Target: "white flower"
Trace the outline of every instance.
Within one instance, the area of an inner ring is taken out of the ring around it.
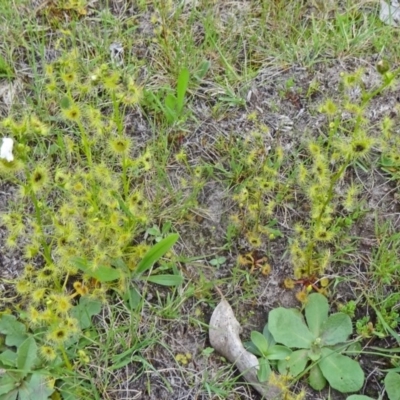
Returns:
[[[14,160],[14,157],[12,153],[13,148],[13,144],[14,142],[12,138],[3,138],[2,140],[2,144],[0,150],[0,159],[4,159],[10,162]]]

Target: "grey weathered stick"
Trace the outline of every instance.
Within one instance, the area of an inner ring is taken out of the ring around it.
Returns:
[[[211,316],[209,333],[210,343],[215,350],[236,366],[246,381],[254,387],[266,400],[281,399],[281,390],[277,387],[266,383],[260,383],[257,378],[258,360],[256,357],[245,349],[240,339],[239,334],[241,330],[240,324],[235,317],[232,309],[228,302],[224,299],[220,291],[222,299]]]

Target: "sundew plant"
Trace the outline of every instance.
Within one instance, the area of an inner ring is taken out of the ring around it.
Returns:
[[[68,314],[77,296],[87,296],[105,301],[107,289],[114,287],[123,294],[127,280],[122,276],[113,283],[105,284],[93,278],[93,273],[82,274],[73,259],[82,256],[93,271],[116,260],[121,260],[128,269],[133,271],[150,247],[140,239],[140,234],[154,220],[149,200],[144,190],[144,182],[152,173],[154,156],[150,148],[138,146],[124,131],[124,115],[139,104],[142,91],[132,76],[124,76],[117,67],[104,64],[84,74],[78,51],[73,49],[56,62],[45,65],[45,78],[40,107],[27,107],[10,115],[1,121],[2,134],[14,142],[12,159],[2,158],[0,164],[1,179],[9,181],[18,189],[18,194],[9,211],[1,215],[1,224],[8,229],[6,243],[10,249],[18,248],[23,254],[25,265],[23,273],[16,281],[15,288],[20,299],[19,308],[25,311],[31,327],[46,328],[49,342],[63,342],[78,331],[77,321]]]
[[[353,223],[364,215],[362,185],[351,171],[365,171],[377,162],[387,166],[389,172],[396,173],[400,143],[393,131],[394,121],[387,115],[377,127],[368,118],[372,102],[378,95],[393,86],[399,71],[381,70],[382,81],[378,87],[366,90],[363,83],[363,69],[354,72],[342,74],[339,91],[341,97],[337,99],[328,98],[315,107],[315,113],[324,115],[326,124],[318,133],[305,132],[299,140],[299,148],[291,155],[280,145],[268,146],[269,128],[260,121],[260,116],[255,112],[248,115],[248,120],[253,123],[254,129],[242,139],[237,138],[235,143],[220,140],[216,146],[220,152],[222,160],[214,168],[223,172],[228,186],[232,188],[233,196],[238,211],[230,215],[227,236],[244,236],[250,249],[257,250],[265,244],[283,236],[277,225],[276,214],[279,209],[290,209],[296,204],[301,204],[302,217],[291,226],[293,234],[289,237],[288,250],[293,267],[294,280],[304,280],[308,285],[323,276],[331,264],[333,255],[339,252],[348,238],[348,233]],[[238,256],[239,265],[252,266],[256,262],[252,253]],[[289,289],[294,284],[289,278],[285,284]],[[262,270],[266,262],[261,262],[258,269]],[[351,94],[358,91],[360,96],[355,97]],[[319,288],[321,292],[326,294],[325,289]]]
[[[342,239],[346,237],[346,232],[363,213],[361,194],[362,190],[361,183],[353,178],[344,178],[347,171],[360,169],[365,171],[376,158],[376,153],[381,152],[383,160],[395,160],[399,151],[399,143],[392,131],[393,122],[389,117],[385,117],[380,127],[374,126],[367,116],[372,99],[388,87],[392,86],[399,71],[382,71],[382,84],[369,92],[364,89],[362,78],[363,72],[360,68],[356,73],[342,75],[341,88],[342,97],[340,100],[326,99],[317,111],[326,115],[328,127],[317,137],[308,137],[303,144],[303,150],[291,186],[296,190],[296,194],[308,204],[309,222],[294,225],[295,235],[291,240],[290,252],[294,268],[294,276],[298,279],[303,277],[321,276],[330,264],[332,251],[340,248]],[[350,94],[356,87],[361,93],[358,99],[351,98]],[[338,190],[339,186],[344,184],[344,189]],[[381,134],[374,134],[378,128]]]
[[[399,343],[399,209],[400,151],[397,52],[393,46],[398,30],[378,18],[380,2],[263,1],[53,0],[0,0],[0,24],[4,39],[0,44],[0,264],[5,266],[0,272],[0,398],[31,396],[46,386],[42,397],[71,399],[88,398],[147,397],[250,398],[254,395],[227,357],[222,361],[218,349],[209,349],[210,316],[222,293],[245,331],[254,328],[278,307],[311,307],[317,297],[328,315],[345,314],[346,333],[337,344],[345,346],[348,340],[362,342],[362,350],[344,347],[338,352],[360,362],[366,382],[349,388],[377,398],[390,363],[374,363],[379,356],[399,368],[397,345],[368,354],[372,338],[376,348]],[[290,342],[284,351],[272,326],[265,335],[268,343],[257,333],[252,337],[266,366],[259,375],[266,384],[269,366],[277,366],[285,397],[303,399],[312,362],[324,365],[332,342],[319,346],[319,334],[306,346],[308,364],[290,380],[282,366],[291,352],[306,349]],[[297,395],[287,393],[296,384]],[[310,398],[322,397],[313,391]]]

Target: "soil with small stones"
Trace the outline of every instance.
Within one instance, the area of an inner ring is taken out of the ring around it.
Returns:
[[[364,80],[366,87],[372,87],[380,80],[375,68],[377,55],[366,59],[350,58],[317,64],[310,69],[295,65],[284,68],[271,66],[261,68],[253,81],[247,83],[238,95],[247,101],[245,106],[229,108],[223,118],[214,118],[210,96],[216,89],[212,83],[205,81],[201,90],[195,95],[190,107],[195,118],[184,128],[188,133],[180,143],[194,165],[200,160],[215,164],[220,155],[215,153],[215,144],[219,137],[242,139],[254,129],[254,124],[246,116],[255,110],[271,133],[265,138],[265,147],[281,144],[287,154],[297,147],[306,134],[317,137],[327,124],[325,118],[316,112],[318,104],[328,97],[335,99],[339,96],[338,86],[341,72],[351,72],[360,67],[365,68]],[[227,260],[218,267],[212,266],[204,255],[215,253],[226,244],[227,215],[234,206],[229,190],[218,179],[207,183],[198,196],[197,220],[180,224],[178,228],[181,238],[176,248],[177,253],[188,257],[204,257],[196,261],[183,263],[184,276],[196,285],[215,282],[230,302],[243,329],[242,338],[248,341],[251,330],[262,330],[270,310],[277,306],[298,307],[294,292],[283,288],[282,281],[291,274],[293,269],[287,253],[288,239],[293,231],[293,223],[301,218],[303,204],[293,204],[293,209],[278,209],[276,218],[283,237],[262,245],[259,254],[267,254],[273,270],[269,276],[262,276],[258,271],[249,283],[244,273],[242,278],[230,281],[237,257],[246,247],[245,241],[239,241],[221,253]],[[198,302],[195,297],[182,303],[178,319],[159,318],[149,322],[143,309],[143,330],[146,323],[153,324],[161,335],[159,346],[146,350],[141,354],[154,369],[148,368],[142,376],[136,377],[143,371],[139,363],[131,363],[118,373],[113,391],[108,394],[110,399],[208,399],[212,398],[237,399],[260,399],[259,395],[245,384],[218,354],[204,352],[210,346],[206,325],[219,296],[212,287],[204,289]],[[353,225],[351,235],[361,238],[357,260],[341,269],[335,264],[328,273],[334,278],[336,274],[360,280],[367,267],[363,261],[370,257],[371,248],[376,242],[375,230],[376,214],[380,222],[391,221],[396,230],[400,229],[399,187],[379,170],[372,173],[354,172],[363,184],[368,209],[365,215]],[[381,359],[363,355],[359,359],[367,377],[362,392],[376,398],[383,388],[381,370],[389,366]],[[5,247],[5,231],[0,227],[0,277],[7,280],[17,277],[23,266],[23,258],[18,250],[11,251]],[[400,91],[394,90],[375,98],[370,108],[368,116],[373,124],[393,112],[400,99]],[[126,132],[131,134],[143,145],[153,137],[153,131],[144,114],[139,112],[126,117]],[[332,303],[334,312],[337,303],[357,298],[360,281],[359,286],[342,283],[337,285]],[[5,183],[0,183],[0,212],[5,212],[15,197],[15,188]],[[165,299],[170,291],[152,286],[148,299],[150,304],[158,298]],[[317,393],[301,383],[297,387],[307,389],[307,400],[326,399],[329,391]],[[169,170],[169,180],[178,186],[179,178],[186,174],[178,168]],[[141,18],[140,29],[143,34],[152,35],[148,15]],[[191,353],[191,360],[184,366],[175,361],[173,355]],[[373,339],[368,345],[387,347],[396,345],[388,340]],[[376,316],[364,306],[355,311],[358,318],[368,314],[375,322]],[[308,88],[316,79],[319,83],[318,91],[307,97]],[[148,47],[131,50],[139,56],[150,57]],[[114,1],[112,11],[117,15],[121,12],[124,2]],[[331,391],[330,398],[336,400],[346,399],[346,395]],[[224,382],[237,380],[231,388],[225,387]],[[287,81],[294,81],[294,86],[288,90]],[[3,283],[0,289],[7,289]]]

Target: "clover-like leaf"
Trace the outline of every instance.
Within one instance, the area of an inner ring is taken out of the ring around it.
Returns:
[[[18,377],[12,375],[8,373],[5,374],[1,376],[0,377],[0,397],[1,399],[6,398],[8,399],[9,397],[11,400],[13,395],[16,400],[18,392],[18,389],[14,389],[17,387],[18,383]]]
[[[1,363],[5,366],[16,367],[17,353],[9,349],[8,349],[6,350],[0,354],[0,363]]]
[[[33,337],[29,337],[21,344],[17,351],[17,366],[19,370],[26,371],[30,371],[37,359],[37,350],[38,348],[34,338]]]
[[[96,314],[100,313],[102,306],[100,300],[92,299],[88,297],[81,297],[78,305],[74,306],[71,311],[71,315],[79,321],[80,328],[83,329],[89,328],[91,325],[91,317]]]
[[[268,352],[269,345],[267,340],[264,335],[257,331],[252,331],[251,334],[251,340],[261,354],[265,357],[267,356]]]
[[[386,376],[384,381],[386,390],[389,398],[391,400],[400,400],[400,375],[394,372],[389,372]]]
[[[310,348],[311,344],[316,338],[310,331],[306,325],[300,312],[294,309],[288,309],[280,307],[273,310],[269,313],[269,319],[268,323],[269,329],[274,339],[277,343],[281,343],[290,348],[304,348],[302,349]]]
[[[259,367],[257,373],[257,377],[260,382],[264,382],[268,380],[269,376],[271,373],[271,369],[267,359],[263,358],[262,358],[260,359],[259,360]]]
[[[54,391],[54,380],[49,379],[49,377],[39,373],[33,373],[28,381],[23,384],[19,390],[19,400],[47,400]]]
[[[92,264],[85,259],[81,257],[73,257],[70,262],[77,268],[81,270],[88,275],[94,278],[100,282],[108,282],[116,280],[122,277],[123,271],[104,265],[96,266],[95,268],[90,265]]]
[[[2,315],[0,319],[0,333],[6,335],[6,339],[5,341],[8,346],[18,346],[27,339],[26,329],[25,325],[18,321],[15,316],[11,315]]]
[[[298,350],[291,353],[291,355],[286,359],[278,361],[278,371],[283,375],[289,374],[290,376],[295,377],[304,371],[309,360],[307,355],[308,351],[306,350]]]
[[[311,332],[317,337],[320,335],[321,328],[324,323],[328,318],[328,314],[329,306],[328,301],[325,296],[318,293],[314,293],[309,295],[307,303],[305,307],[305,315],[308,327]]]
[[[321,334],[321,338],[323,345],[334,345],[338,343],[345,342],[352,332],[352,325],[350,317],[346,314],[342,313],[337,313],[329,316],[329,317],[325,322],[322,327]]]
[[[267,357],[270,360],[282,360],[288,357],[292,354],[292,350],[285,346],[279,345],[273,345],[275,346],[270,346],[268,350]]]
[[[331,387],[343,393],[359,391],[364,383],[364,373],[359,364],[359,363],[346,356],[340,354],[328,348],[322,348],[322,357],[318,364],[324,376]]]
[[[269,330],[268,326],[268,322],[264,327],[263,330],[263,334],[266,338],[270,346],[276,345],[275,344],[275,340],[274,340],[272,335]]]
[[[309,383],[312,388],[319,391],[323,389],[326,385],[327,382],[325,378],[322,373],[321,369],[319,368],[318,363],[311,368],[309,378]]]

